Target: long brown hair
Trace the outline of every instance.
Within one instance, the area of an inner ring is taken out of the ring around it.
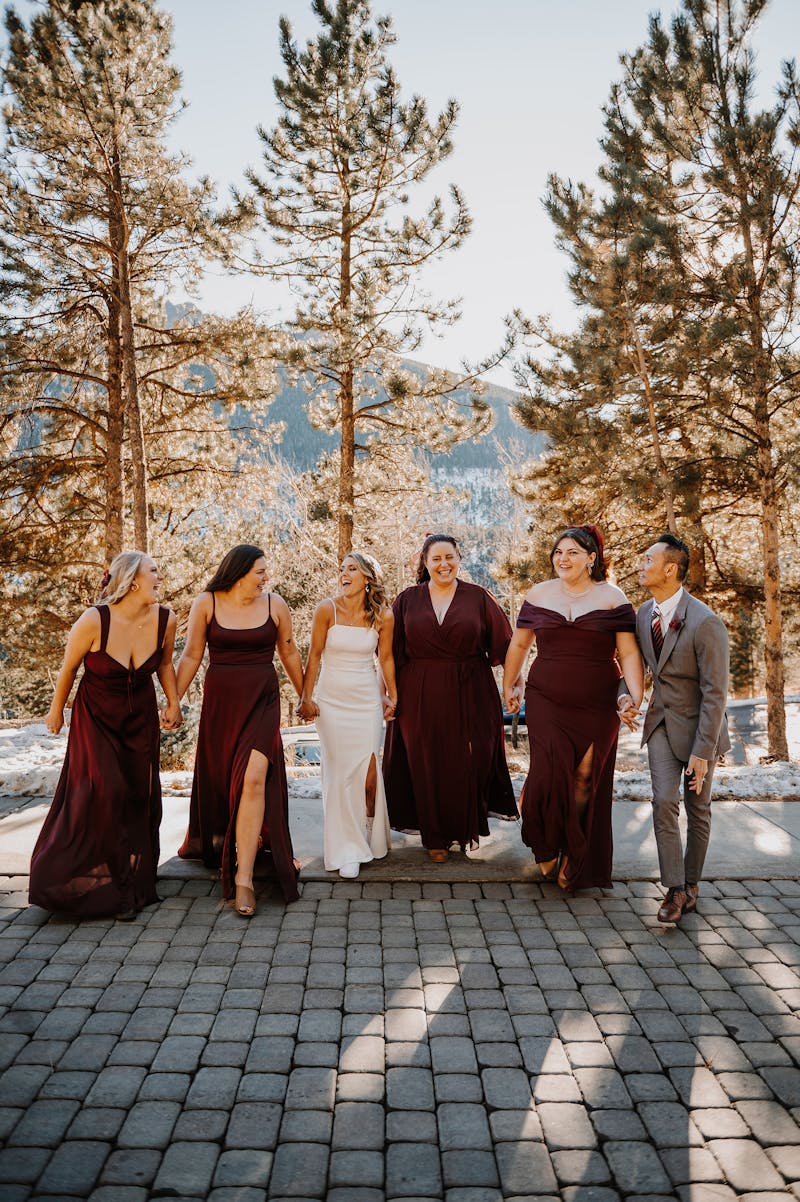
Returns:
[[[368,553],[352,550],[344,558],[352,558],[366,578],[366,589],[364,601],[365,611],[369,624],[379,632],[381,625],[383,613],[389,605],[382,574],[382,568],[376,559]]]
[[[240,544],[231,549],[223,558],[218,568],[206,586],[206,591],[214,593],[218,591],[225,592],[232,588],[235,583],[249,573],[256,561],[260,558],[265,558],[264,551],[255,545],[245,544]]]

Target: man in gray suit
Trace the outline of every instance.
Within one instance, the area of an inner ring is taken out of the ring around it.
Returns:
[[[653,815],[662,884],[668,889],[658,913],[658,921],[671,924],[696,908],[700,880],[710,835],[710,796],[716,758],[730,748],[725,712],[729,669],[728,636],[723,622],[711,609],[684,590],[683,583],[689,564],[688,546],[672,534],[664,534],[644,552],[638,578],[654,599],[641,605],[637,617],[637,636],[643,656],[653,676],[653,687],[644,722],[642,743],[647,745],[653,796]],[[682,773],[684,804],[687,816],[687,841],[684,855],[679,828],[680,788]],[[622,718],[632,710],[622,695],[619,700]]]

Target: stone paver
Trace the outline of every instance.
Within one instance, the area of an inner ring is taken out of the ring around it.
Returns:
[[[653,921],[660,891],[646,881],[572,899],[539,884],[369,882],[367,871],[354,883],[310,881],[292,908],[262,888],[257,918],[246,924],[219,903],[211,881],[162,880],[163,901],[130,924],[62,922],[24,904],[24,883],[0,882],[0,1173],[0,1194],[11,1201],[141,1202],[167,1196],[221,1202],[533,1202],[773,1201],[800,1198],[800,886],[797,881],[723,881],[705,884],[698,913],[673,931]]]

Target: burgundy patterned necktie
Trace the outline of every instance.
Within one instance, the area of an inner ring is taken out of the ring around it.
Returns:
[[[652,623],[651,628],[653,645],[656,661],[660,658],[661,651],[663,646],[664,638],[661,624],[660,615],[658,608],[654,606],[652,617]]]

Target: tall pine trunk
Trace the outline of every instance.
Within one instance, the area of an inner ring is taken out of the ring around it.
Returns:
[[[121,323],[123,374],[125,398],[125,411],[127,420],[132,472],[132,501],[135,548],[146,553],[149,548],[146,454],[139,396],[135,354],[135,345],[127,252],[124,252],[121,264]]]
[[[785,679],[782,646],[781,580],[779,554],[779,516],[778,493],[772,450],[766,396],[762,395],[757,401],[756,410],[757,429],[760,437],[758,452],[761,511],[762,557],[764,580],[765,654],[768,744],[770,756],[778,760],[789,760],[784,697]]]
[[[788,760],[784,691],[785,683],[782,641],[781,578],[779,551],[779,495],[773,451],[769,409],[769,388],[770,368],[764,342],[765,327],[761,303],[761,287],[757,273],[750,217],[748,213],[746,180],[743,171],[738,170],[739,188],[739,230],[743,245],[747,276],[748,328],[752,360],[754,428],[758,441],[757,461],[758,465],[764,582],[765,664],[765,682],[767,701],[768,751],[775,760]]]
[[[354,525],[355,457],[354,366],[352,361],[351,302],[351,214],[349,197],[346,193],[342,212],[339,297],[340,307],[340,330],[347,330],[346,361],[342,369],[339,395],[341,440],[338,509],[338,549],[340,562],[352,549]],[[341,348],[342,338],[341,331],[339,337]]]
[[[123,454],[124,428],[124,416],[119,308],[116,295],[108,295],[107,348],[108,367],[107,372],[108,405],[105,474],[105,556],[107,564],[122,550],[124,542],[123,507],[124,503]]]
[[[118,290],[117,299],[120,321],[122,374],[125,413],[131,462],[131,492],[135,549],[145,552],[149,551],[148,509],[146,451],[139,398],[128,247],[129,231],[125,209],[119,150],[115,148],[111,169],[112,245],[114,249],[114,277]]]

